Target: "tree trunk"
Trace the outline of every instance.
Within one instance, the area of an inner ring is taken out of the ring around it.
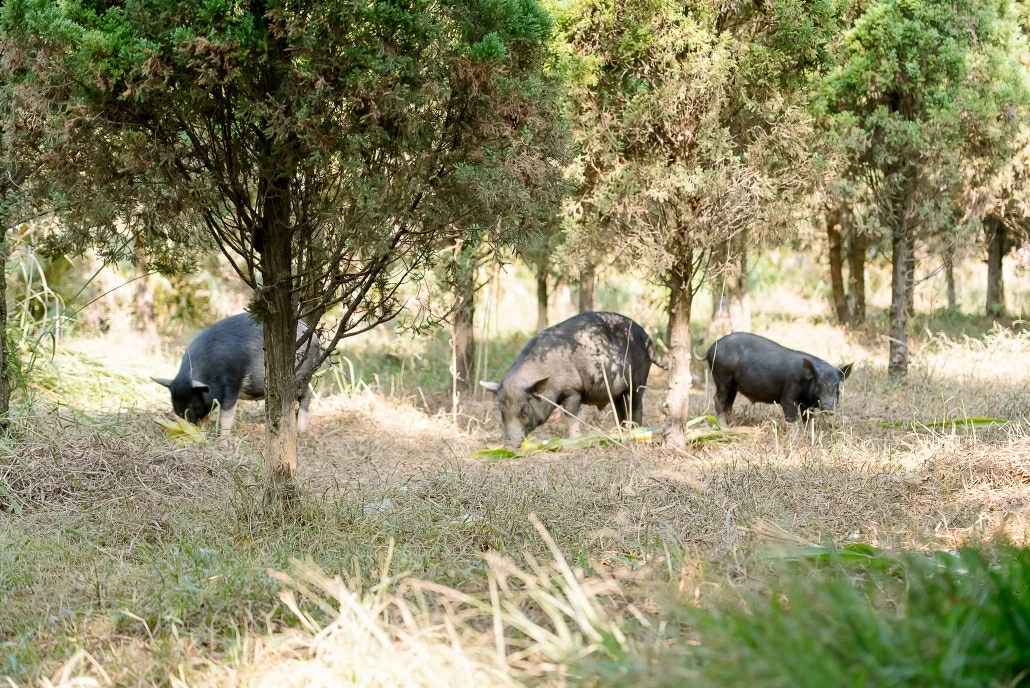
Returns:
[[[679,448],[685,447],[685,424],[689,419],[689,391],[691,384],[690,364],[692,359],[690,330],[691,308],[692,255],[687,251],[673,268],[670,281],[669,323],[667,337],[670,349],[669,389],[666,400],[665,436],[670,445]]]
[[[1005,254],[1006,230],[1004,223],[994,216],[989,216],[984,222],[989,240],[988,257],[986,315],[990,317],[1005,315],[1005,299],[1003,277],[1003,259]]]
[[[538,316],[537,321],[537,332],[542,331],[548,327],[548,288],[546,262],[543,266],[538,267],[536,278],[537,287],[536,291],[537,297]]]
[[[594,310],[595,266],[594,262],[588,262],[580,272],[579,285],[578,305],[580,313],[588,312]]]
[[[851,318],[849,325],[863,325],[866,317],[865,282],[865,269],[866,253],[868,245],[868,239],[853,228],[848,249],[849,273],[849,310]]]
[[[149,270],[146,253],[139,249],[135,250],[135,302],[134,306],[136,321],[136,330],[146,343],[154,343],[157,339],[156,316],[155,312],[153,282],[148,274]]]
[[[272,188],[267,194],[265,204],[265,220],[262,233],[263,245],[262,267],[263,287],[259,296],[263,320],[265,364],[265,447],[264,463],[265,493],[264,503],[266,515],[293,521],[299,514],[299,492],[295,478],[298,457],[297,442],[298,381],[296,372],[297,322],[290,293],[293,255],[288,196],[282,188]]]
[[[890,337],[888,374],[897,377],[906,375],[909,361],[909,354],[907,345],[908,291],[910,283],[908,269],[910,263],[907,253],[910,245],[905,208],[895,211],[901,216],[895,218],[895,225],[892,230],[892,297],[890,311]]]
[[[914,298],[915,277],[916,269],[915,242],[914,233],[908,231],[908,239],[906,247],[906,260],[905,269],[906,291],[906,310],[909,317],[915,315]]]
[[[845,289],[843,277],[843,264],[840,213],[839,208],[827,213],[826,221],[832,297],[837,320],[839,324],[849,324],[851,320]]]
[[[10,422],[10,404],[11,388],[7,322],[8,316],[6,298],[6,264],[9,248],[6,241],[6,222],[0,221],[0,269],[0,292],[0,429],[6,431]]]
[[[944,267],[945,269],[946,293],[948,308],[949,311],[955,311],[957,307],[956,290],[954,275],[954,249],[949,246],[946,251]]]
[[[453,317],[452,335],[454,339],[455,353],[455,387],[458,392],[465,392],[474,389],[473,378],[475,359],[475,344],[473,324],[474,316],[475,283],[476,277],[474,270],[463,270],[459,264],[456,271],[457,282],[456,295],[456,305]]]

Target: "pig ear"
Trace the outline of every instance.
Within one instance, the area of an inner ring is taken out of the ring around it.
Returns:
[[[549,375],[536,381],[530,384],[525,387],[525,391],[529,394],[537,394],[541,393],[544,389],[549,379]]]
[[[152,377],[150,379],[155,382],[170,389],[173,380],[169,379]]]
[[[806,380],[810,380],[816,378],[817,376],[815,367],[812,361],[807,358],[803,358],[803,373]]]
[[[853,362],[842,366],[839,369],[845,379],[849,376],[854,364]]]
[[[206,393],[210,391],[210,386],[196,379],[191,379],[191,386],[194,391],[202,393]]]
[[[496,382],[488,381],[480,381],[480,386],[496,394],[500,389],[500,384]]]

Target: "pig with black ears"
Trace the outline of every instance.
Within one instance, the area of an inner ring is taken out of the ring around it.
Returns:
[[[834,414],[840,397],[840,385],[850,374],[853,364],[836,367],[810,354],[786,348],[766,338],[753,334],[740,332],[727,335],[714,343],[705,355],[715,386],[715,404],[718,423],[724,427],[732,424],[732,407],[738,391],[753,403],[775,403],[781,405],[786,421],[794,423],[800,415],[804,421],[816,411],[828,414]]]
[[[200,424],[209,414],[215,401],[219,404],[219,416],[222,434],[228,434],[233,424],[238,400],[257,400],[265,397],[265,368],[262,325],[254,320],[251,314],[243,313],[219,321],[202,331],[191,343],[184,354],[178,373],[174,379],[150,378],[155,382],[169,388],[175,414],[190,422]],[[304,359],[300,371],[303,375],[310,372],[319,351],[317,337],[313,334],[298,353],[298,359]],[[306,383],[299,392],[298,431],[306,431],[311,393],[310,385]],[[298,322],[298,342],[307,331],[307,325]]]
[[[573,317],[534,336],[523,349],[501,382],[480,382],[483,387],[496,393],[500,409],[505,443],[517,448],[526,435],[545,422],[557,405],[562,407],[567,415],[569,435],[576,438],[580,433],[579,412],[583,404],[602,409],[613,401],[620,425],[630,419],[637,425],[642,425],[643,396],[654,354],[653,344],[644,330],[636,323],[623,315],[607,312],[587,312]]]

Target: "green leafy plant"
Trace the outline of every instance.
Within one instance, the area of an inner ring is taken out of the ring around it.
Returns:
[[[554,452],[633,442],[647,443],[658,442],[664,438],[664,428],[659,426],[634,428],[628,431],[614,435],[603,434],[598,432],[590,433],[577,438],[551,438],[542,442],[528,435],[522,442],[518,450],[502,447],[491,448],[473,452],[473,456],[497,460],[521,457],[543,451]],[[692,419],[685,424],[688,431],[686,436],[688,444],[703,444],[709,442],[730,442],[744,432],[740,430],[724,429],[719,427],[713,415],[708,415]],[[715,427],[689,430],[706,421],[710,421]]]

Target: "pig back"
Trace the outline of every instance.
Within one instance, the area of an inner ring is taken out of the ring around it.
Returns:
[[[631,386],[637,388],[646,384],[651,360],[648,352],[650,340],[641,327],[627,317],[615,313],[591,312],[578,315],[542,332],[532,339],[520,355],[509,374],[514,374],[528,381],[549,376],[547,387],[551,395],[558,397],[572,393],[581,394],[583,402],[593,405],[603,405],[629,391]]]
[[[242,313],[219,321],[202,331],[189,345],[184,354],[179,374],[192,378],[206,381],[228,370],[247,372],[254,368],[257,362],[263,369],[263,332],[261,326],[254,321],[249,313]]]
[[[300,373],[305,374],[311,371],[317,357],[321,353],[320,345],[320,341],[316,332],[312,332],[311,337],[309,342],[301,343],[302,337],[308,331],[308,326],[302,322],[298,322],[297,332],[298,346],[297,356],[298,360],[303,359],[303,363],[300,367]]]
[[[259,398],[263,394],[264,366],[264,351],[263,326],[248,313],[241,313],[215,323],[201,332],[186,349],[180,368],[180,375],[203,380],[207,380],[226,375],[238,383],[253,388],[249,394]],[[310,371],[320,351],[320,343],[316,333],[312,333],[310,344],[300,348],[297,354],[299,361],[302,357],[301,373],[306,373]],[[309,327],[300,321],[297,328],[298,341]]]

